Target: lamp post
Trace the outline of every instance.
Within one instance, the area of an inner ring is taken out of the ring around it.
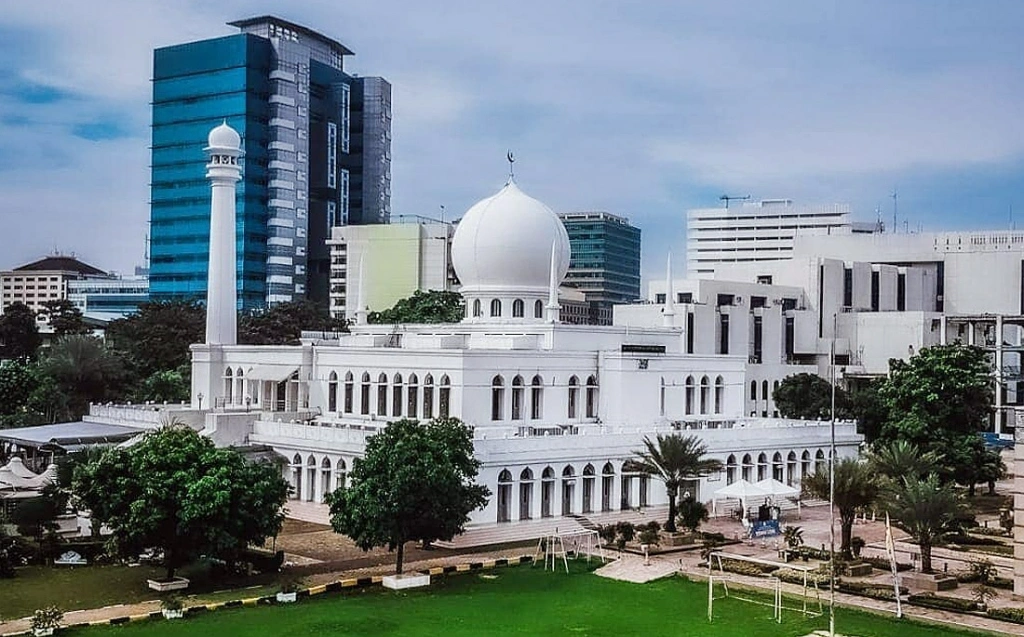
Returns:
[[[201,392],[200,391],[197,395],[198,403],[198,409],[202,411],[202,403],[204,396],[205,395]]]
[[[830,559],[830,586],[829,609],[829,637],[835,637],[835,591],[836,585],[835,562],[835,472],[836,450],[835,436],[836,416],[835,410],[836,396],[836,366],[837,314],[833,314],[833,335],[830,356],[831,378],[831,412],[830,435],[829,476]]]

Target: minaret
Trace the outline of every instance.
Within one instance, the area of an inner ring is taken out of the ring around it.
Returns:
[[[366,325],[368,316],[365,295],[365,272],[364,268],[365,254],[360,257],[358,273],[359,279],[358,286],[357,307],[355,313],[356,325]]]
[[[674,325],[674,294],[672,277],[671,256],[671,252],[669,252],[667,260],[666,273],[666,295],[663,313],[663,326],[670,327]]]
[[[236,239],[236,183],[241,179],[241,168],[238,161],[241,154],[241,137],[225,122],[209,132],[208,147],[204,149],[208,156],[207,174],[212,190],[206,314],[206,345],[235,345],[237,340]]]
[[[549,282],[548,301],[545,311],[545,321],[548,323],[555,323],[559,322],[560,316],[560,305],[558,299],[558,269],[559,265],[557,261],[556,242],[553,241],[551,249]]]

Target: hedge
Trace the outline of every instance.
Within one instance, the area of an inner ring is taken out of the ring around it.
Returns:
[[[1024,608],[989,608],[986,614],[990,617],[1014,623],[1024,624]]]
[[[723,558],[721,561],[721,566],[722,570],[739,574],[744,575],[757,577],[774,571],[778,569],[776,566],[766,565]],[[718,566],[718,561],[716,558],[712,563],[713,568]]]
[[[886,571],[891,571],[891,564],[889,559],[884,557],[862,557],[861,561],[871,564],[874,567]],[[913,570],[913,565],[909,563],[903,563],[897,562],[897,572],[903,572]]]
[[[959,534],[952,534],[945,537],[944,542],[948,544],[955,544],[965,546],[1005,546],[1006,544],[1000,540],[989,537],[980,537],[967,534],[961,533]]]
[[[804,582],[804,572],[792,569],[780,568],[772,573],[772,576],[777,578],[784,582],[793,584],[802,585]],[[828,586],[829,582],[829,575],[826,573],[812,571],[807,573],[807,581],[808,585],[815,584],[819,586]]]
[[[944,596],[940,596],[933,593],[923,593],[908,596],[908,602],[915,605],[943,610],[948,610],[958,612],[972,612],[977,610],[977,603],[971,600],[953,597]]]

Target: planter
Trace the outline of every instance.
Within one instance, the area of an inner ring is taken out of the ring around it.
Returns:
[[[297,592],[278,592],[276,595],[276,601],[279,603],[293,603],[297,601]]]
[[[430,575],[417,573],[415,574],[407,574],[386,576],[382,578],[382,583],[384,587],[394,590],[399,590],[429,586],[430,582]]]
[[[186,589],[189,585],[190,581],[186,578],[181,577],[177,577],[170,580],[146,580],[150,589],[160,592],[166,592]]]
[[[861,577],[870,576],[872,573],[872,565],[865,563],[857,563],[853,564],[846,565],[846,574],[851,577]]]
[[[184,617],[184,609],[168,610],[170,609],[163,609],[162,614],[165,619],[179,619]]]
[[[958,585],[957,578],[942,574],[926,574],[913,572],[915,573],[905,573],[901,575],[901,584],[913,589],[917,589],[932,592],[951,590],[956,589]]]
[[[32,629],[32,634],[37,637],[41,637],[53,635],[55,630],[52,626],[48,628],[36,628]]]
[[[673,533],[661,532],[659,542],[661,546],[673,547],[687,545],[695,543],[695,538],[693,534],[677,532]]]

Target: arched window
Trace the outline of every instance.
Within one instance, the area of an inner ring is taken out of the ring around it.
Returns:
[[[543,381],[539,375],[535,375],[531,382],[531,391],[530,418],[534,420],[542,419],[543,415]]]
[[[517,299],[513,301],[512,310],[512,314],[513,318],[524,318],[524,303],[522,299]]]
[[[523,401],[524,395],[523,378],[517,374],[512,381],[512,420],[519,420],[523,418]]]
[[[503,420],[504,395],[504,384],[502,376],[498,375],[492,379],[492,413],[491,415],[492,421],[499,421]]]
[[[753,474],[753,462],[750,454],[745,454],[742,459],[741,474],[743,480],[751,481]]]
[[[423,418],[428,419],[433,418],[434,390],[434,381],[431,374],[427,374],[424,379],[423,396]]]
[[[321,502],[326,502],[327,495],[331,492],[332,478],[332,464],[329,458],[323,457],[321,464],[320,489],[318,501]]]
[[[579,383],[578,379],[575,375],[570,377],[568,384],[568,418],[573,419],[577,418],[579,397]]]
[[[768,460],[766,454],[762,452],[758,455],[757,472],[757,480],[760,481],[766,479],[768,476]]]
[[[728,456],[726,464],[726,471],[727,485],[736,481],[737,464],[735,455],[731,455]]]
[[[327,411],[333,413],[337,411],[338,383],[337,373],[333,371],[329,374],[328,383],[328,407]]]
[[[816,452],[815,459],[815,471],[818,473],[822,473],[827,469],[827,465],[824,451],[820,449]]]
[[[543,304],[541,300],[536,300],[534,304],[534,312],[535,318],[543,318]]]
[[[794,451],[790,451],[787,458],[786,477],[786,483],[791,487],[797,479],[797,457]]]
[[[233,386],[234,388],[233,371],[229,366],[225,371],[224,376],[224,401],[226,405],[233,401]]]
[[[392,403],[392,416],[401,416],[403,408],[403,390],[402,386],[403,380],[401,374],[395,373],[393,380]]]
[[[709,378],[706,376],[702,376],[700,383],[700,414],[708,414],[708,407],[710,387]]]
[[[497,501],[497,522],[509,522],[511,519],[510,511],[511,507],[512,485],[512,475],[509,470],[503,469],[499,474],[498,478]]]
[[[406,415],[410,418],[418,418],[418,380],[417,375],[413,373],[409,376],[407,391],[407,404]]]
[[[811,462],[811,456],[808,450],[804,450],[801,455],[801,478],[811,474],[812,473]]]
[[[612,507],[612,492],[614,488],[615,476],[615,470],[613,465],[608,461],[603,467],[602,471],[601,486],[601,511],[610,511]]]
[[[695,382],[693,376],[688,376],[685,381],[685,413],[691,416],[694,412],[694,402]]]
[[[756,402],[757,398],[757,380],[752,380],[750,384],[750,400]]]
[[[240,367],[236,369],[235,380],[236,389],[234,398],[236,403],[240,404],[244,401],[245,391],[245,387],[243,373],[243,369]]]
[[[474,299],[472,306],[473,310],[472,317],[480,317],[482,314],[481,302],[479,299]]]
[[[714,396],[714,401],[715,413],[719,414],[723,413],[724,393],[725,389],[723,376],[718,376],[715,381]]]
[[[492,299],[490,303],[490,317],[500,317],[502,314],[502,302],[498,299]]]
[[[598,418],[598,383],[596,377],[592,375],[587,378],[586,393],[586,418]]]
[[[762,393],[763,399],[767,402],[770,397],[769,394],[769,384],[767,379],[762,381]]]
[[[661,377],[660,382],[659,409],[659,413],[661,417],[665,417],[666,413],[666,383],[664,377]]]
[[[361,377],[360,398],[360,413],[367,416],[370,412],[370,405],[371,383],[370,375],[366,372],[364,372]]]
[[[347,371],[344,380],[344,391],[343,406],[344,412],[349,414],[353,412],[354,377],[351,371]]]
[[[549,466],[544,469],[542,473],[541,484],[541,517],[552,517],[552,502],[554,494],[554,470]]]
[[[347,467],[344,459],[339,459],[336,464],[335,479],[335,489],[346,488]]]
[[[521,473],[520,477],[520,481],[531,481],[535,478],[531,469],[527,467]]]
[[[449,417],[450,411],[450,394],[451,390],[449,377],[447,375],[443,375],[440,381],[439,389],[438,416],[441,418],[445,418]]]
[[[574,513],[574,506],[576,482],[575,472],[572,466],[566,465],[562,472],[562,494],[561,515],[568,516]]]
[[[583,479],[582,486],[583,484],[582,513],[593,513],[596,478],[596,472],[593,464],[587,464],[582,471]]]
[[[782,483],[784,479],[784,468],[783,459],[781,453],[775,451],[772,461],[772,478]]]
[[[388,380],[386,374],[382,373],[378,376],[377,391],[377,416],[387,416],[387,384]]]

